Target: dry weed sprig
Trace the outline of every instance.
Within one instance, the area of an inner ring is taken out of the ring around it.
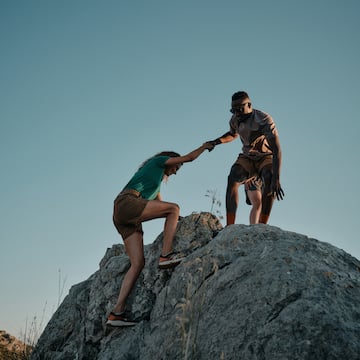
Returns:
[[[211,200],[211,204],[210,213],[214,214],[213,213],[215,207],[215,215],[218,216],[221,221],[223,218],[223,217],[220,210],[222,204],[219,198],[218,190],[207,190],[205,196],[205,197],[209,197]]]
[[[45,323],[45,317],[47,305],[47,302],[45,302],[40,319],[36,314],[32,319],[29,325],[28,323],[28,319],[26,318],[24,331],[20,331],[20,338],[24,345],[22,350],[19,355],[21,360],[26,360],[30,359],[31,352],[36,345],[44,329]],[[66,281],[67,277],[62,278],[61,268],[58,271],[58,291],[57,308],[59,308],[63,295]]]

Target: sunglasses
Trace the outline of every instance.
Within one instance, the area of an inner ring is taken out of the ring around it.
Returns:
[[[246,102],[248,103],[241,104],[241,106],[236,108],[231,108],[230,111],[232,114],[239,113],[243,113],[245,109],[245,108],[247,105],[250,109],[251,107],[251,102]]]

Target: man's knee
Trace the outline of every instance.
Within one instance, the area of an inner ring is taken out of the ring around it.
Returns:
[[[227,180],[228,182],[228,187],[232,187],[235,183],[236,185],[236,180],[234,176],[231,175],[231,172],[228,176]]]
[[[261,199],[255,199],[257,200],[253,200],[252,205],[255,210],[257,210],[261,209],[261,205],[262,205]]]
[[[232,170],[228,176],[227,191],[230,192],[237,192],[239,187],[240,183],[246,180],[246,174],[238,172],[232,172]]]
[[[239,184],[234,178],[229,175],[228,178],[227,190],[227,194],[234,193],[238,193]]]

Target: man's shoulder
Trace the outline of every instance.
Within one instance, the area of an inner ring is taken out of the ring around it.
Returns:
[[[273,119],[270,114],[267,113],[261,110],[254,109],[253,112],[253,120],[260,124],[272,123],[274,122]]]
[[[253,109],[254,116],[258,118],[271,118],[271,115],[270,114],[265,112],[261,110],[255,109]]]

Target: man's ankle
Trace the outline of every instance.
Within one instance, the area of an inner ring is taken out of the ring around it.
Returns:
[[[259,221],[259,223],[266,224],[268,223],[270,215],[268,215],[260,214]]]
[[[227,225],[230,225],[235,224],[235,220],[236,214],[234,213],[227,213],[226,216],[227,221]]]

